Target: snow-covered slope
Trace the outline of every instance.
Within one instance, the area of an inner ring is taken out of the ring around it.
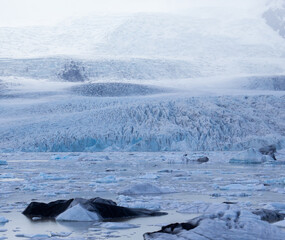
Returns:
[[[93,61],[92,67],[97,64],[107,77],[109,76],[106,72],[111,69],[121,77],[118,69],[123,67],[123,72],[127,71],[134,72],[144,71],[144,66],[148,72],[149,65],[153,65],[153,71],[157,66],[164,73],[169,65],[173,72],[182,72],[179,77],[197,76],[197,72],[201,76],[218,76],[248,74],[283,74],[285,70],[285,43],[283,38],[267,24],[262,16],[267,10],[266,5],[260,9],[250,9],[246,12],[238,9],[235,15],[232,8],[216,9],[209,10],[202,8],[196,10],[201,15],[191,13],[182,15],[155,13],[141,13],[118,16],[92,16],[75,19],[70,19],[55,26],[47,27],[0,28],[0,58],[33,58],[39,58],[57,56],[63,56],[67,58],[88,59]],[[60,66],[60,60],[53,59],[51,66]],[[32,59],[30,63],[38,65],[37,60],[43,63],[42,59]],[[279,13],[271,12],[270,17],[278,17]],[[2,71],[6,64],[2,59],[0,63]],[[12,69],[7,71],[12,73],[18,70]],[[186,72],[186,64],[190,69]],[[151,73],[150,78],[155,74]],[[41,75],[38,70],[37,74]]]
[[[45,56],[56,55],[81,55],[97,56],[93,49],[96,44],[100,42],[107,32],[112,31],[125,20],[126,16],[100,16],[95,16],[85,17],[77,19],[69,19],[55,26],[45,26],[17,27],[12,28],[6,27],[0,27],[0,43],[1,47],[0,52],[0,57],[15,58],[21,58]]]

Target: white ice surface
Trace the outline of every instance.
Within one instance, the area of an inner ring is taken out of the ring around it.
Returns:
[[[3,160],[0,160],[0,165],[7,165],[7,161]]]
[[[4,223],[4,224],[8,222],[9,222],[9,220],[2,216],[0,216],[0,223]]]
[[[70,208],[69,208],[65,211],[56,217],[56,220],[59,221],[63,221],[82,222],[98,221],[102,218],[97,213],[89,211],[84,208],[79,204],[78,204],[74,206]]]
[[[281,220],[283,221],[279,221],[273,224],[274,225],[281,228],[285,228],[285,220]]]
[[[126,229],[137,228],[140,226],[136,225],[122,222],[109,222],[101,224],[102,227],[106,229],[114,229],[112,230],[121,229]]]
[[[156,186],[149,183],[141,183],[132,186],[126,189],[120,191],[119,194],[128,195],[137,195],[154,194],[158,194],[165,193],[163,190]]]
[[[266,160],[265,156],[260,153],[257,149],[249,148],[251,149],[249,149],[237,154],[234,158],[230,159],[230,163],[237,163],[252,164],[256,164],[265,162]]]

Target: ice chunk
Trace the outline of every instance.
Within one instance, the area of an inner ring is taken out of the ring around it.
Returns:
[[[124,207],[133,208],[140,208],[147,209],[155,211],[159,211],[161,208],[160,203],[154,200],[156,199],[152,199],[152,201],[146,200],[148,201],[136,201],[128,196],[122,195],[120,195],[118,199],[120,200],[120,201],[119,205]]]
[[[159,177],[159,176],[154,174],[148,173],[139,177],[141,179],[158,179]]]
[[[73,233],[71,232],[51,232],[51,237],[67,237],[71,235]]]
[[[81,204],[78,204],[68,209],[56,217],[56,220],[59,221],[66,221],[83,222],[98,221],[102,219],[97,213],[89,211],[82,207]]]
[[[121,191],[119,194],[128,195],[134,195],[151,194],[160,194],[165,193],[162,189],[158,188],[158,187],[148,183],[140,183],[142,184],[138,184],[131,186],[131,187]]]
[[[38,239],[45,239],[50,238],[50,236],[46,234],[17,234],[14,236],[19,237],[25,238]]]
[[[24,184],[23,190],[28,191],[38,191],[39,190],[39,186],[35,184],[26,184],[25,186]]]
[[[265,186],[262,184],[244,184],[246,185],[238,184],[228,184],[230,185],[221,186],[217,186],[218,189],[223,190],[231,190],[248,191],[261,191],[265,190]]]
[[[69,178],[66,176],[59,176],[47,173],[45,173],[41,172],[36,178],[35,176],[35,179],[42,180],[63,180]]]
[[[7,165],[7,161],[5,160],[0,160],[0,165]]]
[[[285,228],[285,220],[281,220],[283,221],[279,221],[273,224],[274,225],[281,228]]]
[[[71,160],[78,159],[78,156],[80,155],[76,154],[62,155],[58,155],[58,154],[56,155],[52,155],[50,159],[53,160]]]
[[[14,175],[11,173],[3,173],[5,174],[0,174],[0,178],[14,178]]]
[[[108,229],[124,229],[139,228],[139,226],[137,225],[121,222],[107,222],[109,223],[105,223],[101,224],[102,227]]]
[[[285,210],[285,203],[276,202],[272,202],[272,203],[266,205],[267,210],[268,209],[275,210],[283,210],[281,211]]]
[[[3,223],[1,224],[9,222],[9,220],[2,216],[0,216],[0,223]]]
[[[99,183],[117,183],[116,177],[114,176],[105,176],[105,177],[97,179],[96,182]]]
[[[265,183],[268,184],[273,185],[271,184],[281,185],[285,185],[285,177],[281,177],[283,178],[273,179],[265,180]]]
[[[210,203],[200,202],[193,202],[195,203],[187,204],[187,206],[181,206],[179,210],[177,212],[181,213],[196,214],[201,213],[205,213],[209,207]]]
[[[239,153],[228,162],[232,163],[249,164],[259,164],[265,162],[266,160],[265,156],[262,155],[258,150],[251,148],[249,150],[243,151]]]

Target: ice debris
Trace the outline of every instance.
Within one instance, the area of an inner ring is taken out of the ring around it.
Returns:
[[[117,183],[116,177],[114,176],[105,176],[105,177],[97,179],[96,182],[97,183],[106,183],[104,184],[113,183]]]
[[[7,161],[5,160],[0,160],[0,165],[7,165]]]
[[[267,222],[260,219],[260,217],[246,210],[243,210],[234,205],[223,204],[207,214],[201,216],[193,219],[185,223],[176,223],[163,227],[159,232],[148,233],[144,234],[144,240],[181,240],[179,239],[187,240],[194,239],[205,240],[224,239],[239,240],[243,239],[250,240],[266,240],[268,239],[281,240],[285,239],[285,232]]]
[[[149,183],[141,183],[132,186],[119,192],[119,194],[128,195],[136,195],[153,194],[161,194],[166,192],[164,191],[158,187],[153,185]]]
[[[0,216],[0,223],[3,224],[4,222],[4,224],[8,222],[9,222],[9,220],[2,216]]]
[[[247,164],[259,164],[264,162],[269,159],[265,157],[267,156],[262,155],[259,151],[253,148],[250,148],[250,149],[243,151],[239,153],[228,162],[232,163]]]
[[[101,227],[108,229],[126,229],[137,228],[140,226],[133,224],[121,222],[108,222],[106,223],[101,224]]]

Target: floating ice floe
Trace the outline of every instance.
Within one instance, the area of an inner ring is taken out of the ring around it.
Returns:
[[[51,237],[67,237],[71,235],[73,233],[71,232],[51,232]]]
[[[115,176],[105,176],[105,177],[97,179],[96,182],[97,183],[108,183],[106,184],[111,183],[117,183],[117,180]]]
[[[101,224],[101,227],[108,229],[124,229],[139,228],[139,225],[132,224],[121,222],[109,222]]]
[[[9,222],[9,220],[2,216],[0,216],[0,223],[3,223],[1,224]]]
[[[281,177],[281,178],[274,179],[270,179],[266,180],[265,181],[266,184],[275,185],[273,184],[278,185],[285,185],[285,177]]]
[[[273,224],[274,225],[281,228],[285,228],[285,220],[281,221],[279,221]]]
[[[244,240],[269,240],[267,239],[281,240],[285,239],[285,232],[281,230],[277,227],[265,221],[262,221],[259,216],[252,213],[246,210],[243,210],[234,205],[223,204],[219,206],[216,205],[211,211],[207,210],[207,214],[201,216],[193,219],[188,222],[179,224],[180,223],[171,224],[162,228],[160,231],[151,233],[144,234],[144,240],[179,240],[181,239],[186,240],[198,239],[200,240],[219,239]]]
[[[0,174],[0,178],[14,178],[14,175],[11,173],[3,173],[5,174]]]
[[[46,234],[16,234],[15,236],[19,238],[24,238],[39,239],[46,239],[50,238],[50,236]]]
[[[7,165],[7,161],[5,160],[0,160],[0,165]]]
[[[141,179],[157,179],[160,177],[158,175],[150,173],[148,173],[139,177]]]
[[[159,194],[168,193],[165,190],[153,185],[149,183],[139,183],[141,184],[137,184],[123,190],[119,192],[119,194],[128,195],[136,195],[153,194]]]
[[[217,189],[224,190],[229,190],[246,191],[262,191],[266,190],[266,187],[262,184],[244,184],[246,185],[240,184],[230,184],[228,185],[222,186],[218,186],[214,187]]]
[[[160,203],[154,199],[152,197],[152,201],[149,201],[148,199],[144,201],[139,201],[134,198],[131,197],[126,195],[119,195],[118,197],[119,205],[124,207],[135,208],[142,208],[149,209],[155,211],[159,211],[161,208]]]
[[[76,154],[62,155],[56,154],[58,155],[53,155],[49,158],[52,160],[75,160],[79,158],[80,154]]]
[[[40,189],[39,185],[33,184],[26,184],[25,186],[24,184],[23,190],[28,191],[38,191]]]
[[[250,148],[249,150],[243,151],[239,153],[228,162],[232,163],[247,164],[258,164],[263,163],[266,161],[273,160],[270,156],[266,155],[262,155],[259,151],[253,148]]]
[[[69,178],[66,176],[60,176],[52,174],[46,173],[42,173],[41,171],[38,176],[33,179],[40,180],[64,180]]]

